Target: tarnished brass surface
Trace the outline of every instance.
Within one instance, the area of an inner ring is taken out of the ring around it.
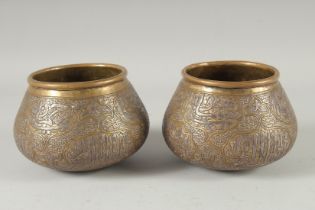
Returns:
[[[28,80],[30,84],[16,118],[14,132],[16,143],[19,149],[27,158],[41,165],[60,170],[69,171],[88,171],[112,165],[128,157],[138,150],[144,142],[148,133],[149,123],[147,113],[140,99],[132,86],[126,78],[126,71],[123,67],[111,64],[74,64],[49,68],[31,74]]]
[[[194,64],[187,67],[183,70],[183,78],[170,103],[165,114],[163,126],[163,133],[166,141],[171,150],[182,159],[191,163],[217,170],[238,170],[254,168],[268,164],[281,158],[290,150],[295,141],[297,133],[297,123],[293,110],[283,89],[278,81],[279,72],[273,67],[263,64],[241,61],[219,61]]]

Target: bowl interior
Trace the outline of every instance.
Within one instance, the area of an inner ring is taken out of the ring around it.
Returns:
[[[114,67],[102,66],[73,66],[69,67],[65,67],[53,69],[51,69],[47,71],[40,72],[37,74],[33,75],[33,79],[42,82],[65,82],[69,83],[74,82],[82,82],[98,80],[107,79],[118,75],[123,72],[122,71],[122,70]]]
[[[239,63],[213,64],[210,63],[206,65],[199,65],[190,68],[186,70],[186,73],[191,76],[201,79],[221,81],[237,82],[246,81],[258,80],[267,78],[273,76],[275,73],[273,69],[266,66],[258,66]]]

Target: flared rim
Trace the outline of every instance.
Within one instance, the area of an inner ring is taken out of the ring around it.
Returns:
[[[104,86],[120,81],[124,80],[127,74],[127,70],[122,66],[116,64],[102,63],[82,63],[80,64],[72,64],[55,66],[39,70],[29,75],[28,80],[29,85],[33,87],[40,88],[56,90],[72,90],[79,89],[92,88]],[[53,73],[56,77],[61,71],[66,72],[70,70],[74,72],[76,68],[87,69],[82,71],[93,71],[93,69],[98,69],[98,71],[107,71],[110,69],[114,72],[116,71],[113,76],[107,76],[103,78],[102,77],[95,79],[89,79],[82,81],[61,81],[63,82],[55,81],[51,81],[41,80],[37,78],[43,76],[47,73]]]
[[[269,85],[277,82],[279,77],[279,71],[275,67],[261,63],[246,61],[233,60],[231,61],[218,61],[202,62],[189,65],[183,69],[182,74],[185,80],[191,82],[202,85],[215,87],[228,88],[247,88],[263,86]],[[242,68],[249,72],[254,68],[264,74],[269,76],[257,79],[252,79],[244,81],[232,81],[203,78],[196,76],[192,75],[192,71],[202,68],[205,69],[202,71],[209,71],[213,68],[219,69],[223,67],[228,68],[228,66],[233,67],[237,66],[238,68]]]

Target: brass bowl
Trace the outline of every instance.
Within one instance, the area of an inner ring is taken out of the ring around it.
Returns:
[[[264,64],[244,61],[218,61],[193,64],[183,70],[183,79],[180,83],[166,111],[163,126],[163,133],[166,141],[171,150],[182,159],[191,163],[217,170],[238,170],[254,168],[268,164],[282,158],[291,148],[295,141],[297,133],[297,124],[294,112],[283,89],[278,81],[279,73],[275,68]]]
[[[20,151],[29,159],[43,166],[65,171],[88,171],[110,166],[130,156],[139,149],[147,137],[149,124],[147,113],[140,99],[132,86],[126,78],[126,69],[120,66],[111,64],[75,64],[69,65],[52,67],[35,72],[28,77],[29,86],[15,120],[14,133],[16,143]]]

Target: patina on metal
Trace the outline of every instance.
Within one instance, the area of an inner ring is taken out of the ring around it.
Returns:
[[[183,77],[166,111],[163,126],[163,134],[170,149],[180,158],[191,163],[217,170],[240,170],[258,167],[274,162],[284,156],[292,147],[295,141],[297,133],[297,124],[294,112],[285,93],[278,80],[279,72],[274,67],[264,64],[245,61],[218,61],[193,64],[187,67],[182,71]]]
[[[14,136],[19,150],[29,159],[41,165],[55,169],[66,171],[88,171],[106,167],[119,162],[136,152],[144,142],[148,134],[149,124],[147,113],[139,97],[126,77],[126,68],[112,64],[74,64],[48,68],[33,73],[28,77],[29,86],[17,115],[14,128]]]

